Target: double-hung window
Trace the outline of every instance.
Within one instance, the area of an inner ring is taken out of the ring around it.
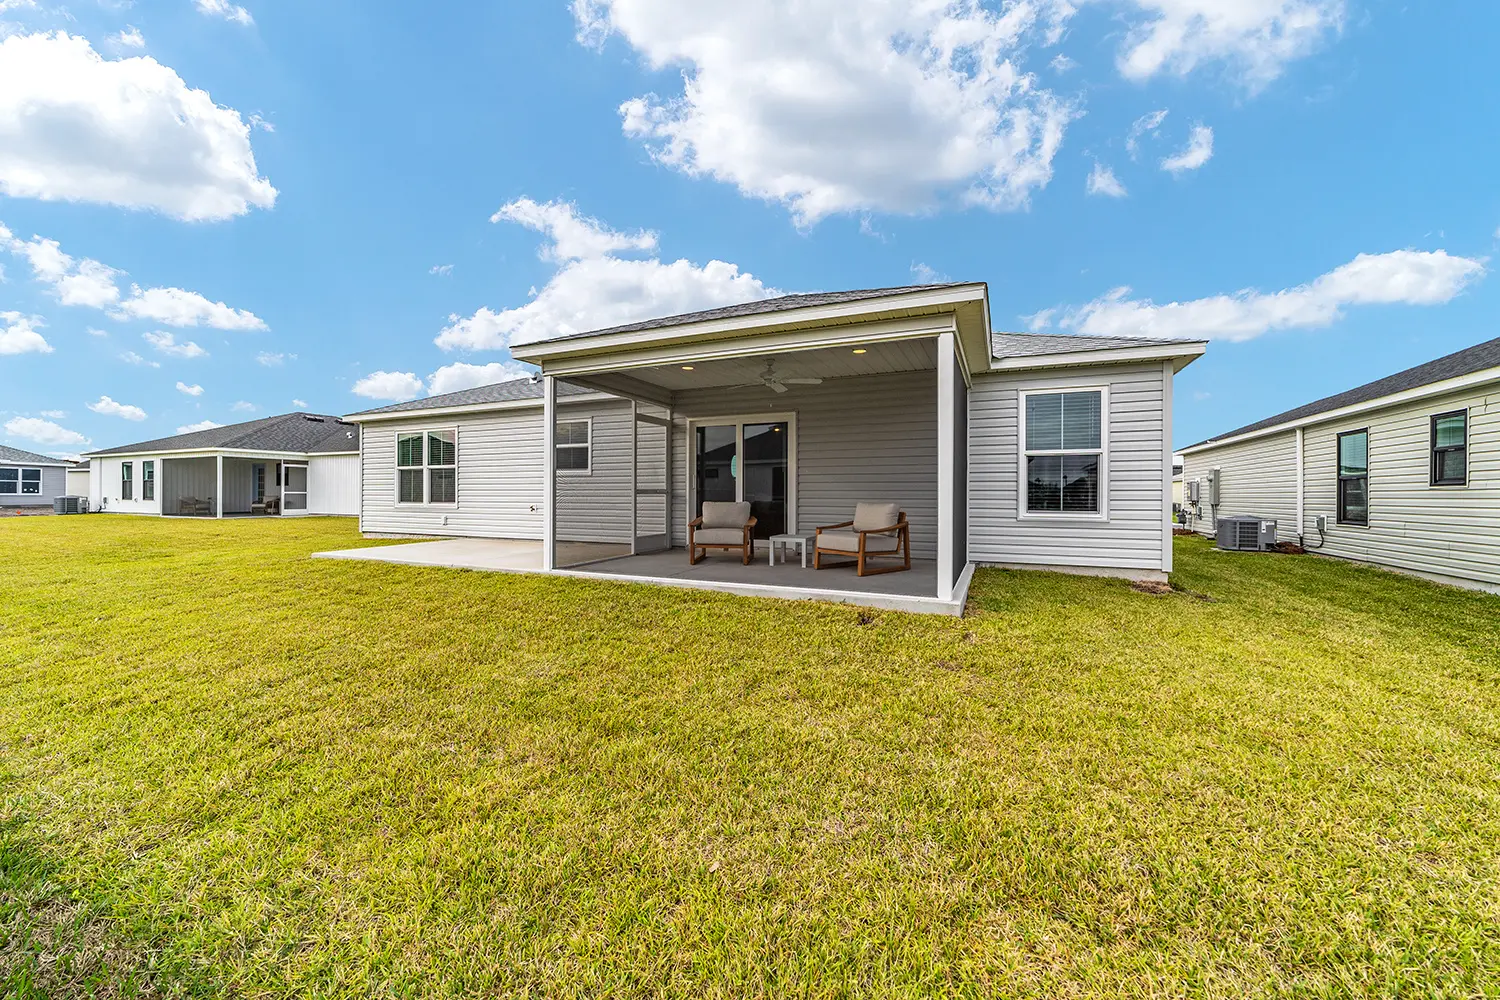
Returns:
[[[29,495],[40,495],[41,491],[42,470],[38,468],[0,468],[0,496]]]
[[[129,500],[133,499],[133,465],[129,461],[121,464],[121,489],[120,498],[123,500]]]
[[[142,499],[146,501],[155,500],[155,462],[147,460],[142,462]]]
[[[456,428],[397,433],[397,502],[403,504],[455,504],[457,463],[456,446]]]
[[[1467,484],[1467,409],[1461,409],[1431,416],[1431,486],[1462,486]]]
[[[1102,516],[1105,511],[1103,489],[1105,439],[1104,433],[1105,389],[1061,392],[1034,391],[1021,393],[1023,421],[1024,514]]]
[[[571,474],[586,475],[591,473],[591,419],[586,419],[559,421],[556,426],[556,467],[558,472]]]
[[[1337,486],[1337,521],[1341,524],[1367,526],[1369,513],[1368,478],[1368,428],[1337,434],[1338,481]]]

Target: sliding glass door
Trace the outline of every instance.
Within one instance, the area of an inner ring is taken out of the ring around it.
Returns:
[[[700,516],[704,501],[748,501],[757,523],[754,536],[759,539],[786,532],[792,525],[793,421],[788,419],[717,420],[694,423],[693,516]]]

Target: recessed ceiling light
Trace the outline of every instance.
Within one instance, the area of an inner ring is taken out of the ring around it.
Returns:
[[[868,352],[863,348],[857,348],[853,349],[852,353],[856,355],[862,355]]]
[[[691,371],[695,370],[693,365],[683,365],[680,370],[687,371]]]

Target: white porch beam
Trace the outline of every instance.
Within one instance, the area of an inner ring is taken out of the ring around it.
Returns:
[[[220,453],[216,458],[216,481],[215,518],[223,518],[224,496],[224,456]]]
[[[556,379],[551,376],[543,376],[544,460],[543,563],[542,570],[549,571],[555,569],[556,517],[556,434],[557,410]]]
[[[955,477],[958,442],[955,416],[956,396],[956,363],[955,332],[943,332],[937,339],[938,451],[938,543],[937,557],[938,599],[951,601],[954,590],[955,570],[953,556],[956,527],[954,516],[957,493]]]
[[[638,479],[639,469],[638,454],[639,440],[638,403],[633,398],[630,403],[630,425],[631,429],[630,450],[631,471],[630,480],[630,550],[632,555],[637,554],[637,541],[639,537],[638,523],[639,485]]]

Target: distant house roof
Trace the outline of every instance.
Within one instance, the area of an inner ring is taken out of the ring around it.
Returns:
[[[334,416],[295,412],[107,449],[89,452],[89,456],[101,456],[188,450],[241,450],[311,454],[326,454],[359,451],[359,428]]]
[[[1349,390],[1315,401],[1188,446],[1194,448],[1220,440],[1247,434],[1406,391],[1493,368],[1500,369],[1500,338],[1496,338]]]
[[[991,337],[992,355],[997,359],[1136,348],[1163,347],[1202,343],[1202,341],[1176,338],[1155,338],[1112,336],[1095,336],[1064,334],[1014,333],[994,333]]]
[[[353,417],[390,413],[477,405],[525,400],[542,400],[544,389],[542,382],[521,378],[388,405],[355,413]],[[560,381],[557,387],[558,396],[590,394],[593,390]]]
[[[71,464],[69,461],[23,450],[0,445],[0,464],[14,464],[60,466],[67,466]]]

